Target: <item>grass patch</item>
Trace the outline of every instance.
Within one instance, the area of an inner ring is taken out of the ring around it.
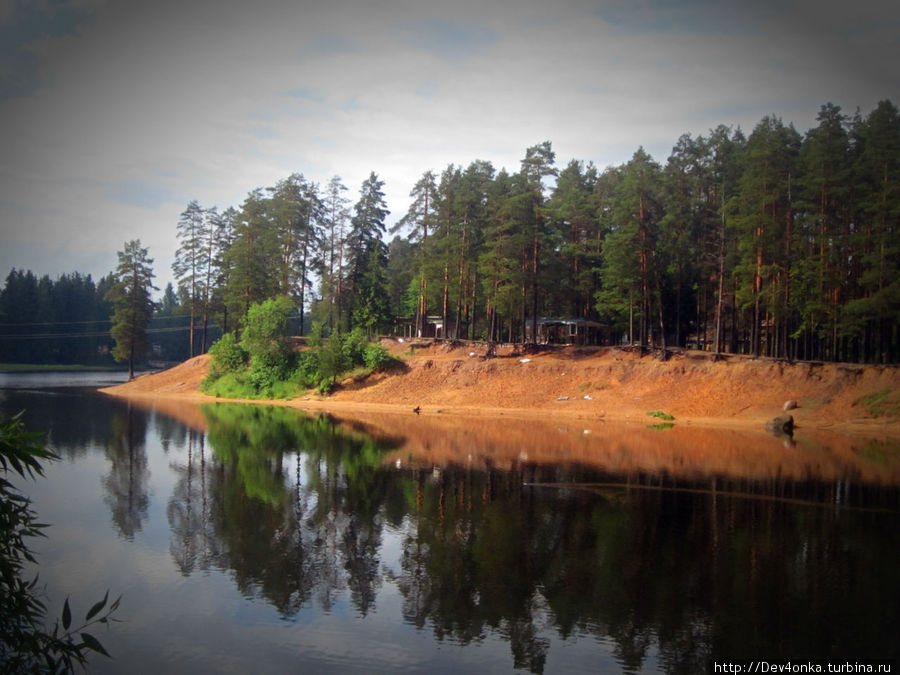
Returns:
[[[609,389],[611,385],[607,383],[593,383],[589,381],[579,384],[579,391],[582,393],[592,389],[596,391],[601,391]]]
[[[279,380],[261,387],[252,381],[248,373],[236,373],[232,372],[221,376],[217,379],[203,383],[201,390],[208,394],[218,398],[263,400],[276,399],[290,399],[305,393],[310,387],[306,381],[292,377],[287,380]]]
[[[861,397],[854,401],[854,405],[861,405],[874,417],[888,417],[895,418],[900,417],[900,401],[892,388],[889,387]]]
[[[647,415],[653,417],[663,420],[668,421],[672,421],[676,418],[672,415],[658,410],[654,411],[647,412]]]

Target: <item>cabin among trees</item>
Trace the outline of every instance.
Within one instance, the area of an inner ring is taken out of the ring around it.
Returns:
[[[532,322],[526,322],[526,340],[537,344],[574,345],[598,345],[607,343],[608,338],[606,326],[598,322],[582,318],[542,318],[537,321],[537,335],[536,340],[532,339]]]
[[[393,331],[394,336],[406,338],[464,339],[468,334],[468,324],[463,321],[457,322],[450,318],[445,323],[441,316],[429,316],[422,319],[415,317],[404,317],[396,319]]]

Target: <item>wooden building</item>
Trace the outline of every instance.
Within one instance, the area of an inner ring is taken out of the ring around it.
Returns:
[[[537,344],[589,345],[598,345],[602,343],[605,325],[597,322],[581,318],[542,318],[537,320]],[[528,320],[526,324],[526,340],[531,342],[532,321]]]

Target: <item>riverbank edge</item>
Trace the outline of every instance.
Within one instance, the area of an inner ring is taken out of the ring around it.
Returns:
[[[411,374],[435,369],[433,357],[439,354],[434,349],[432,353],[406,359],[406,371],[373,376],[361,382],[346,382],[333,394],[322,396],[311,390],[301,397],[292,399],[234,399],[209,396],[199,391],[199,385],[207,370],[209,357],[196,357],[168,370],[142,376],[131,382],[99,389],[103,394],[149,401],[189,402],[198,404],[231,403],[285,406],[309,412],[351,416],[372,414],[407,415],[448,415],[485,418],[539,420],[547,419],[605,421],[646,425],[659,421],[649,415],[648,405],[627,405],[623,397],[620,405],[605,405],[602,410],[584,408],[585,401],[568,402],[568,397],[560,397],[556,405],[488,405],[460,404],[458,400],[470,384],[452,380],[452,375],[460,370],[461,359],[454,358],[445,362],[444,382],[424,392]],[[814,417],[801,408],[793,411],[797,429],[832,430],[848,434],[900,439],[900,420],[860,416],[856,418]],[[750,405],[741,407],[738,413],[714,415],[677,414],[674,424],[718,428],[764,430],[767,421],[783,413],[780,403],[749,410]],[[358,400],[366,395],[371,399],[374,391],[387,381],[402,386],[418,387],[424,402],[412,404],[408,401]],[[505,366],[489,372],[478,372],[478,378],[503,380],[505,371],[515,367],[514,362],[507,360]],[[900,388],[900,370],[889,366],[889,381]],[[552,391],[547,375],[534,386]],[[680,411],[677,392],[671,399],[673,408]],[[721,364],[705,364],[705,368],[716,368]],[[659,367],[658,363],[647,362],[648,372],[650,366]],[[832,364],[836,368],[847,368],[841,364]],[[133,383],[141,379],[139,387]]]

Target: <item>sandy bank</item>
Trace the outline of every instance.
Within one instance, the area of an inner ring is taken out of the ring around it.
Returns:
[[[679,424],[759,428],[781,412],[786,401],[796,400],[798,407],[790,412],[800,428],[831,428],[900,437],[900,368],[885,366],[860,366],[848,364],[790,363],[735,357],[714,362],[704,353],[680,353],[665,361],[616,349],[554,349],[525,354],[508,347],[499,351],[496,358],[485,358],[482,349],[469,346],[423,345],[384,341],[404,362],[403,368],[343,382],[329,397],[313,393],[288,401],[262,402],[314,410],[341,412],[410,414],[417,407],[421,415],[458,415],[515,418],[607,420],[653,423],[647,412],[660,411],[673,415]],[[102,390],[116,396],[208,402],[220,400],[198,391],[207,370],[209,357],[204,354],[163,372],[141,376],[127,383]],[[881,409],[873,411],[864,399],[880,393]]]

